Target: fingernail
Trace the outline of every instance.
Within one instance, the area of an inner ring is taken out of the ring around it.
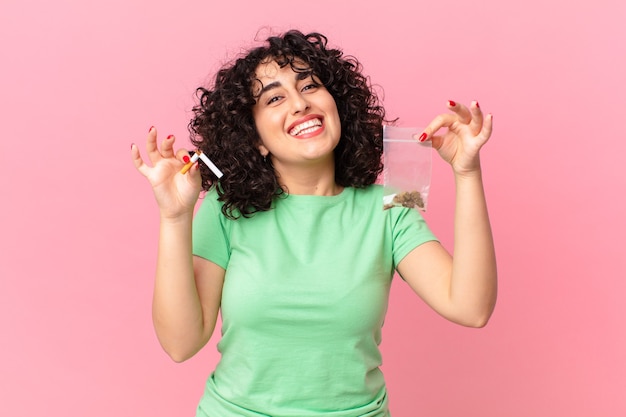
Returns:
[[[130,146],[131,148],[132,150],[135,144],[133,143],[132,142]]]
[[[173,138],[174,136],[173,135],[169,135],[169,137],[168,135],[166,139],[168,139],[168,140]]]
[[[480,106],[478,102],[476,101],[475,100],[475,104],[477,108],[480,108]]]
[[[185,163],[189,163],[190,161],[190,157],[186,155],[183,156],[183,160]]]
[[[426,140],[427,136],[427,134],[426,133],[422,133],[418,140],[420,141],[418,142],[422,142]]]
[[[151,126],[148,131],[150,133],[154,128],[154,126]]]
[[[455,107],[456,105],[456,103],[454,101],[450,100],[448,100],[448,103],[450,107]]]

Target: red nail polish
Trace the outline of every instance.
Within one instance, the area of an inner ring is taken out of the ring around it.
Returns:
[[[153,128],[154,130],[154,126],[152,126],[150,127],[148,132],[150,133],[152,130]]]
[[[476,101],[475,103],[477,108],[480,108],[480,106],[478,102]]]
[[[422,142],[426,140],[427,136],[427,134],[426,133],[422,133],[418,140],[420,141],[418,142]]]
[[[173,138],[174,136],[173,135],[169,135],[169,137],[168,135],[166,139],[168,139],[168,140]]]
[[[185,163],[189,163],[190,161],[190,157],[186,155],[183,156],[183,160]]]
[[[455,107],[456,105],[456,103],[454,101],[450,100],[449,99],[448,103],[450,107]]]

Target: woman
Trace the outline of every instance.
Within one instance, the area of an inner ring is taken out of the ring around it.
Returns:
[[[151,183],[161,213],[159,245],[152,317],[160,344],[175,361],[185,361],[202,348],[213,334],[219,310],[222,316],[221,360],[210,377],[198,408],[197,416],[389,416],[387,397],[378,347],[393,273],[397,272],[426,303],[447,319],[466,326],[484,327],[494,308],[497,293],[495,256],[482,183],[479,151],[491,134],[492,118],[484,115],[475,101],[469,107],[449,101],[450,113],[437,116],[418,139],[429,140],[453,169],[456,182],[455,242],[453,258],[437,241],[418,212],[401,206],[382,211],[382,187],[373,185],[381,169],[383,110],[356,60],[328,47],[325,36],[291,31],[273,38],[218,72],[212,89],[199,88],[199,101],[190,124],[193,143],[222,169],[224,176],[218,181],[203,164],[195,164],[188,174],[180,174],[181,167],[190,160],[186,150],[173,151],[175,138],[168,136],[158,148],[156,128],[149,129],[147,148],[152,167],[145,165],[135,144],[130,149],[136,167]],[[192,223],[194,207],[202,190],[208,191]],[[435,135],[443,127],[448,128],[444,135]]]

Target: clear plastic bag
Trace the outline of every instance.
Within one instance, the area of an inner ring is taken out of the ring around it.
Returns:
[[[383,176],[384,193],[383,202],[383,210],[396,206],[403,206],[426,211],[428,196],[430,187],[432,167],[432,147],[430,141],[420,142],[412,137],[416,134],[420,134],[423,130],[416,127],[404,127],[384,126],[383,135],[384,148],[383,161],[384,165]]]

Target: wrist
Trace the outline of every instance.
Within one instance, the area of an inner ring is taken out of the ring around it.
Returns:
[[[178,213],[170,213],[162,211],[160,213],[160,220],[162,224],[169,224],[173,225],[186,224],[190,223],[193,219],[193,210],[189,211],[186,211]]]
[[[477,180],[482,181],[482,171],[479,166],[477,169],[470,170],[466,170],[461,172],[454,171],[454,176],[456,181],[473,181]]]

